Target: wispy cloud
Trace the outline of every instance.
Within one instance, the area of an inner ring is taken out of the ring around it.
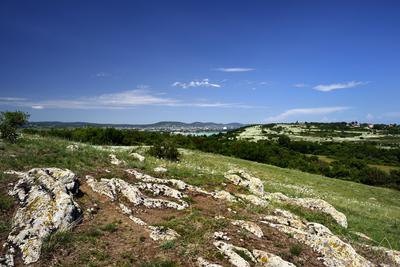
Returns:
[[[32,105],[31,107],[32,109],[36,109],[39,110],[44,109],[44,106],[40,105]]]
[[[218,71],[227,72],[246,72],[253,71],[256,69],[252,68],[247,68],[237,67],[233,67],[231,68],[219,68],[215,69]]]
[[[339,106],[335,107],[328,107],[308,108],[299,108],[286,110],[286,111],[276,116],[274,116],[267,118],[267,121],[274,122],[279,122],[286,121],[288,118],[297,116],[306,115],[324,115],[336,112],[343,111],[349,109],[349,107],[344,107]]]
[[[0,102],[7,101],[5,102],[16,101],[25,101],[26,99],[26,98],[10,97],[0,97]]]
[[[99,77],[100,78],[104,77],[108,77],[112,76],[111,73],[103,72],[99,72],[95,74],[95,77]]]
[[[324,92],[327,92],[340,89],[344,89],[353,88],[357,86],[366,84],[369,82],[355,81],[352,81],[344,83],[324,84],[321,84],[314,87],[313,88],[313,89]]]
[[[172,85],[172,86],[184,88],[185,89],[193,87],[209,87],[220,88],[221,86],[220,84],[212,83],[210,83],[209,79],[205,79],[198,81],[198,80],[187,82],[189,83],[178,82],[174,82]]]
[[[298,84],[293,84],[293,87],[300,88],[308,87],[307,86],[307,84],[301,83],[296,83]]]
[[[215,101],[199,100],[193,100],[191,101],[167,97],[163,96],[166,94],[158,93],[154,93],[144,89],[136,89],[133,90],[107,94],[102,94],[97,96],[72,99],[55,99],[38,101],[34,101],[23,98],[1,97],[0,104],[18,107],[25,107],[35,109],[116,109],[127,109],[142,106],[157,106],[180,107],[218,108],[266,108],[263,107],[248,105],[241,103],[227,103]]]

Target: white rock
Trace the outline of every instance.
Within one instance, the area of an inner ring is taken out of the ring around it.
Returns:
[[[232,223],[232,224],[248,231],[256,236],[256,237],[261,238],[263,237],[263,232],[261,228],[255,223],[250,221],[238,220],[234,220],[230,222]]]
[[[237,196],[253,204],[253,205],[260,206],[264,207],[268,205],[268,202],[264,199],[254,195],[238,194],[237,195]]]
[[[211,263],[204,259],[205,258],[199,257],[197,259],[197,266],[200,267],[223,267],[222,265]]]
[[[20,205],[14,217],[11,231],[4,246],[9,250],[6,256],[0,263],[11,265],[16,249],[20,250],[22,254],[22,258],[25,264],[29,264],[35,262],[39,259],[43,240],[52,233],[59,230],[66,230],[73,226],[80,217],[82,212],[78,205],[73,199],[73,195],[77,193],[79,188],[79,184],[75,175],[72,171],[55,168],[38,168],[25,172],[16,172],[12,171],[8,172],[19,176],[20,180],[10,192],[11,195],[15,196],[19,199]]]
[[[292,235],[295,239],[305,244],[310,247],[316,252],[321,254],[324,265],[332,267],[347,266],[361,267],[374,266],[374,265],[356,252],[351,245],[344,242],[332,233],[329,229],[322,225],[317,223],[308,223],[302,221],[296,216],[287,211],[280,210],[276,210],[274,215],[265,216],[263,221],[260,221],[285,233]]]
[[[214,232],[213,237],[216,240],[224,240],[229,241],[230,239],[227,235],[226,233],[222,232]]]
[[[75,144],[70,144],[72,145],[69,145],[65,148],[68,150],[73,152],[74,151],[79,150],[80,146],[79,148],[79,145]]]
[[[266,199],[272,199],[284,202],[309,209],[313,211],[317,211],[331,216],[338,224],[345,228],[349,227],[348,226],[346,215],[338,211],[330,204],[324,200],[320,199],[308,198],[292,198],[288,197],[281,193],[266,193],[265,196]]]
[[[400,251],[392,250],[384,247],[376,246],[370,246],[366,245],[364,246],[373,250],[383,252],[385,256],[390,261],[397,265],[395,266],[400,266]]]
[[[166,173],[168,170],[165,168],[160,166],[155,168],[154,167],[153,171],[159,173]]]
[[[259,264],[259,265],[256,266],[271,267],[296,267],[295,265],[282,259],[282,258],[278,256],[268,252],[259,250],[253,250],[252,252],[254,256]]]
[[[153,184],[146,184],[136,185],[128,183],[121,179],[116,178],[108,179],[101,179],[99,182],[95,181],[93,177],[87,175],[87,183],[92,189],[94,191],[107,196],[114,201],[118,199],[120,195],[125,197],[128,201],[136,206],[143,205],[149,208],[171,208],[179,210],[185,209],[189,205],[184,201],[182,200],[178,203],[169,200],[161,199],[157,199],[148,197],[141,192],[140,189],[147,189],[156,194],[168,193],[175,194],[174,189],[167,187],[163,185],[157,185],[163,187],[159,188]],[[175,197],[179,199],[179,195],[174,195]]]
[[[139,218],[135,217],[131,215],[130,214],[129,219],[130,219],[135,223],[142,226],[147,226],[147,223],[145,222]]]
[[[166,179],[156,178],[133,169],[126,169],[128,170],[124,170],[129,174],[134,175],[136,179],[140,180],[144,182],[151,183],[165,184],[176,187],[177,189],[182,190],[186,190],[194,192],[202,193],[203,194],[210,195],[210,193],[198,187],[190,185],[180,180],[174,179]]]
[[[167,241],[176,239],[179,235],[177,232],[171,229],[158,226],[149,226],[150,231],[151,230],[150,234],[150,238],[156,241]]]
[[[110,163],[117,166],[121,165],[125,165],[127,163],[123,160],[118,159],[116,155],[114,154],[110,154],[109,157],[110,159]]]
[[[227,256],[230,263],[235,266],[238,267],[250,267],[250,263],[240,256],[236,251],[240,251],[247,255],[251,260],[252,262],[256,262],[256,260],[251,253],[247,249],[240,247],[238,247],[222,241],[215,241],[213,244],[219,251]]]
[[[135,159],[141,162],[144,162],[145,161],[145,157],[135,152],[133,153],[128,154],[133,157]]]
[[[225,178],[227,179],[236,185],[242,186],[248,188],[251,193],[261,196],[264,194],[264,186],[262,182],[259,178],[254,177],[247,173],[243,170],[238,170],[234,169],[229,171],[225,174]]]
[[[237,198],[235,196],[228,192],[223,190],[219,191],[212,192],[212,196],[217,199],[220,199],[225,200],[229,202],[237,202]]]

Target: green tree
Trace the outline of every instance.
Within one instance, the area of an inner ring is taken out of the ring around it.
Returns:
[[[17,130],[18,128],[23,126],[24,125],[28,122],[29,114],[26,113],[21,111],[9,112],[11,111],[0,112],[0,134],[1,138],[9,142],[14,143],[17,141],[18,135]]]
[[[149,151],[150,155],[163,159],[165,159],[173,161],[178,161],[180,156],[180,154],[176,146],[176,144],[168,140],[165,140],[164,142],[158,143],[151,147]]]

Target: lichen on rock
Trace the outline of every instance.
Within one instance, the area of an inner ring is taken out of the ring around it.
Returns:
[[[39,259],[41,249],[44,239],[52,233],[56,231],[69,229],[72,226],[80,219],[82,212],[78,204],[74,201],[73,196],[78,193],[79,185],[78,181],[74,173],[67,169],[49,168],[38,168],[25,172],[20,172],[10,171],[6,173],[17,175],[21,178],[9,193],[14,196],[19,200],[19,206],[13,219],[11,231],[4,246],[8,251],[5,257],[0,262],[6,266],[13,266],[13,258],[17,250],[21,251],[23,263],[28,264],[35,262]]]
[[[326,227],[320,224],[303,221],[298,217],[287,211],[276,209],[273,215],[269,215],[264,217],[261,222],[277,229],[282,232],[289,234],[294,238],[312,248],[316,252],[321,254],[324,265],[332,267],[346,266],[361,267],[374,266],[373,264],[356,252],[352,246],[345,242],[335,235]]]

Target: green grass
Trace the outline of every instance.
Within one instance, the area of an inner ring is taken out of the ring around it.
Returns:
[[[349,227],[343,234],[353,231],[361,232],[366,234],[379,243],[386,240],[382,245],[396,249],[400,249],[400,192],[392,189],[374,187],[343,180],[333,179],[289,169],[285,169],[269,165],[213,154],[187,150],[180,150],[182,154],[180,162],[174,162],[162,160],[146,155],[146,162],[133,161],[129,156],[129,150],[115,151],[118,157],[127,161],[127,168],[139,168],[150,174],[154,174],[153,168],[162,165],[169,171],[161,176],[184,180],[188,183],[210,189],[222,188],[221,183],[225,181],[223,177],[224,172],[235,167],[244,169],[263,180],[267,192],[281,192],[290,196],[305,197],[315,197],[324,199],[347,216]],[[69,142],[53,138],[41,138],[29,136],[21,139],[17,144],[7,144],[0,156],[0,172],[10,169],[21,170],[27,170],[34,167],[57,167],[70,169],[79,175],[83,175],[89,172],[108,168],[112,174],[118,173],[118,168],[110,165],[108,157],[109,152],[90,146],[85,146],[79,150],[70,152],[65,149]],[[190,225],[199,220],[202,226],[209,222],[202,222],[199,214],[189,214],[185,217],[174,219],[166,226],[175,229],[179,234],[186,233],[183,237],[188,242],[198,237],[201,241],[201,234],[212,229],[204,226],[197,230]],[[323,220],[327,218],[315,218],[319,215],[309,215],[308,220]],[[8,178],[0,175],[0,181],[4,184]],[[145,155],[145,148],[137,148],[138,152]],[[328,226],[334,228],[334,222]],[[8,206],[7,201],[3,205]]]
[[[101,230],[106,231],[112,233],[116,232],[118,229],[118,225],[115,223],[111,223],[107,224],[101,227]]]
[[[150,262],[140,265],[140,267],[178,267],[178,265],[172,261],[166,260],[160,260],[158,261]]]
[[[295,256],[299,256],[303,250],[303,248],[301,244],[295,244],[291,246],[290,249],[290,253]]]
[[[175,241],[171,240],[167,241],[166,241],[161,244],[160,247],[163,250],[167,250],[175,248],[176,244],[175,245]]]

